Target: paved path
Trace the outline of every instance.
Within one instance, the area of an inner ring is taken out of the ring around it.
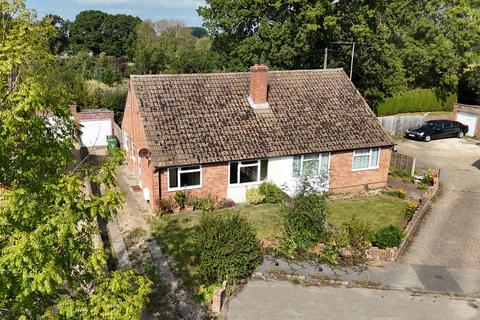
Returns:
[[[391,291],[364,289],[360,288],[306,287],[289,282],[273,281],[250,281],[243,289],[239,296],[230,302],[227,314],[227,319],[232,320],[268,319],[283,320],[300,319],[304,320],[313,319],[370,319],[433,319],[437,320],[468,319],[480,319],[479,309],[480,301],[472,299],[460,299],[443,296],[421,295],[414,295],[401,291]]]
[[[408,140],[398,142],[398,152],[417,157],[417,167],[441,169],[441,175],[440,179],[441,187],[440,192],[429,213],[423,219],[412,239],[411,243],[404,255],[399,258],[401,262],[413,264],[467,267],[480,267],[480,143],[470,142],[460,139],[445,139],[433,141],[429,143]]]
[[[183,288],[176,280],[168,264],[168,259],[162,252],[154,237],[151,234],[150,227],[145,218],[149,211],[146,207],[146,203],[143,203],[138,200],[135,194],[128,185],[128,179],[126,167],[124,166],[117,169],[117,179],[120,189],[126,193],[126,200],[124,205],[119,211],[117,216],[120,229],[128,231],[139,230],[143,231],[141,236],[133,240],[137,243],[131,247],[136,247],[141,246],[145,247],[160,278],[170,291],[175,300],[177,312],[176,319],[202,319],[206,316],[204,311]],[[154,305],[157,301],[151,301]]]

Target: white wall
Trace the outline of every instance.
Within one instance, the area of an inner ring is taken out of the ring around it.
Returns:
[[[268,159],[268,169],[267,180],[274,183],[283,190],[290,196],[294,194],[297,181],[297,178],[293,177],[293,156],[287,156],[285,157],[272,158]],[[227,189],[227,198],[228,198],[236,202],[245,202],[246,198],[245,194],[247,189],[252,187],[256,187],[262,183],[258,182],[256,183],[238,185],[229,185]],[[328,189],[328,182],[325,187]]]

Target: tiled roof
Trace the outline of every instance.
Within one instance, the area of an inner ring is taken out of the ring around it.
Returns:
[[[320,70],[270,71],[268,100],[271,110],[261,112],[253,110],[248,103],[250,73],[229,73],[182,75],[159,75],[131,76],[131,84],[135,92],[153,164],[159,167],[280,156],[393,145],[392,139],[380,124],[356,88],[341,69]]]

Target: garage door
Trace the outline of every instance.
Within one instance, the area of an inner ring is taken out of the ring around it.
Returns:
[[[477,123],[478,115],[469,113],[461,112],[459,112],[457,116],[457,121],[461,123],[469,126],[469,130],[467,133],[468,136],[475,136],[476,131],[475,133]]]
[[[88,147],[101,146],[107,146],[107,136],[112,135],[112,123],[110,119],[105,120],[96,120],[80,121],[81,129],[81,138],[82,146]]]

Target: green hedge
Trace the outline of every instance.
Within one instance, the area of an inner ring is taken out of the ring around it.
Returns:
[[[400,113],[417,112],[449,111],[453,111],[453,106],[457,99],[456,93],[447,97],[446,101],[443,101],[436,96],[434,89],[413,89],[386,99],[387,100],[377,107],[377,116],[383,116]]]

